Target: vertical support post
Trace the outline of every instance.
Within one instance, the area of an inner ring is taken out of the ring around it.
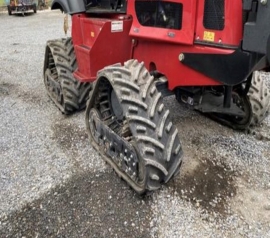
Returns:
[[[230,108],[231,104],[232,92],[232,86],[225,86],[224,99],[223,104],[224,108]]]

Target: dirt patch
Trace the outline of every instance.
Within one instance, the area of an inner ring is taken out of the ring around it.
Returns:
[[[245,182],[241,180],[242,181],[238,181],[239,187],[237,195],[233,200],[232,203],[232,208],[242,217],[250,224],[252,224],[256,222],[260,222],[262,224],[269,225],[270,217],[270,185],[269,183],[269,188],[257,190],[255,190],[251,188],[246,188],[250,186]]]
[[[230,213],[230,209],[228,205],[229,200],[236,195],[236,186],[234,181],[235,179],[236,173],[229,168],[225,163],[221,163],[215,162],[205,158],[206,159],[198,160],[189,165],[183,166],[185,167],[182,175],[174,181],[172,185],[176,191],[180,194],[181,198],[191,202],[195,207],[204,209],[211,213],[212,212],[218,213],[222,215],[226,215]]]
[[[127,188],[126,184],[121,180],[110,170],[103,173],[96,174],[86,173],[73,177],[66,183],[53,189],[47,194],[41,198],[33,202],[28,204],[20,211],[15,212],[0,222],[2,229],[0,229],[1,237],[94,237],[138,237],[145,238],[150,237],[149,229],[152,216],[149,206],[151,198],[143,198],[138,196],[131,189]]]
[[[67,118],[62,120],[56,123],[52,126],[53,134],[52,140],[56,142],[59,146],[62,151],[69,157],[72,162],[73,165],[75,170],[81,169],[84,163],[83,164],[80,160],[79,154],[80,156],[80,150],[87,148],[90,146],[87,133],[85,128],[69,122],[69,117]]]
[[[9,83],[0,83],[0,96],[4,95],[2,96],[10,95],[13,91],[14,89],[15,91],[16,85]]]
[[[43,98],[42,99],[40,95],[39,95],[34,92],[30,91],[26,92],[19,92],[18,94],[18,98],[25,102],[29,104],[29,103],[37,105],[43,105],[45,102]]]
[[[87,133],[85,128],[81,128],[75,124],[67,123],[63,121],[60,122],[62,123],[57,123],[52,126],[53,131],[54,135],[53,139],[58,143],[63,150],[67,150],[72,151],[75,153],[78,149],[77,144],[82,141],[85,141],[88,137]]]
[[[24,102],[33,104],[38,105],[43,105],[45,102],[43,98],[33,90],[25,91],[21,89],[19,85],[17,85],[9,83],[0,83],[0,97],[1,95],[6,96],[12,96],[18,98]]]

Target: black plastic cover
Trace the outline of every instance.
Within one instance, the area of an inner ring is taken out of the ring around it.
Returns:
[[[245,80],[250,74],[260,58],[257,59],[255,54],[244,52],[239,49],[234,52],[235,53],[223,55],[217,54],[205,54],[187,53],[183,52],[185,57],[181,63],[195,70],[224,84],[229,86],[233,86],[239,84]]]
[[[51,8],[52,10],[57,9],[59,9],[64,12],[70,14],[81,13],[86,11],[85,3],[84,0],[53,0],[52,5],[51,3]]]
[[[268,37],[267,46],[267,52],[266,53],[268,62],[270,65],[270,36]]]
[[[245,23],[244,27],[243,46],[242,44],[243,50],[245,50],[251,52],[255,52],[260,53],[265,55],[267,54],[267,50],[269,47],[267,44],[270,34],[270,29],[269,25],[270,19],[270,2],[265,5],[261,4],[260,0],[259,2],[253,2],[252,6],[252,10],[248,14],[253,17],[248,17],[248,21]]]
[[[252,6],[252,1],[254,0],[243,0],[243,10],[248,11],[250,11]]]
[[[205,0],[204,11],[203,24],[206,29],[216,30],[220,30],[220,31],[224,29],[225,20],[224,19],[224,0],[215,0],[217,1],[209,0]]]

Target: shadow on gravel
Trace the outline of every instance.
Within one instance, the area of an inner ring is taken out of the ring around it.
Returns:
[[[0,96],[3,96],[1,95],[5,96],[10,95],[10,94],[14,89],[15,87],[16,89],[16,85],[9,83],[0,83]]]
[[[91,174],[87,173],[73,178],[69,182],[55,188],[41,198],[33,202],[28,204],[20,211],[15,212],[0,222],[0,227],[2,226],[0,231],[1,237],[73,237],[137,237],[146,238],[150,237],[149,229],[150,225],[151,213],[149,209],[150,205],[150,198],[142,198],[137,195],[131,190],[127,188],[126,184],[115,175],[107,171],[107,172],[99,174]]]
[[[25,12],[24,14],[20,13],[12,13],[12,17],[22,17],[22,18],[26,16],[36,15],[33,13],[35,12]]]
[[[34,90],[30,91],[25,91],[20,88],[20,85],[13,84],[9,83],[0,83],[0,96],[12,96],[20,99],[24,102],[30,104],[38,105],[42,105],[45,103],[46,103],[40,94],[37,94]],[[47,101],[49,100],[48,98]]]
[[[173,181],[171,185],[174,189],[172,189],[180,194],[181,198],[191,202],[195,207],[204,209],[209,212],[215,212],[222,215],[226,216],[230,213],[229,209],[228,200],[236,195],[236,186],[234,180],[237,174],[229,168],[225,163],[217,164],[209,159],[203,159],[192,171],[188,171],[183,175]]]

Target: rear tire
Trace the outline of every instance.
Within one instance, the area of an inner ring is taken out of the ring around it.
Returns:
[[[51,98],[56,104],[61,111],[65,114],[70,114],[85,108],[91,86],[91,83],[82,83],[77,80],[73,77],[73,73],[77,68],[77,63],[73,45],[71,38],[65,39],[60,39],[47,42],[45,59],[44,66],[44,82],[48,93]],[[51,85],[48,78],[54,78],[54,84],[58,85],[58,89],[56,93],[52,94],[52,90]]]
[[[250,126],[255,126],[259,124],[269,115],[270,107],[270,91],[268,87],[267,86],[266,82],[263,78],[262,73],[256,70],[253,74],[251,82],[251,86],[248,93],[248,97],[251,104],[252,110],[252,118]]]

